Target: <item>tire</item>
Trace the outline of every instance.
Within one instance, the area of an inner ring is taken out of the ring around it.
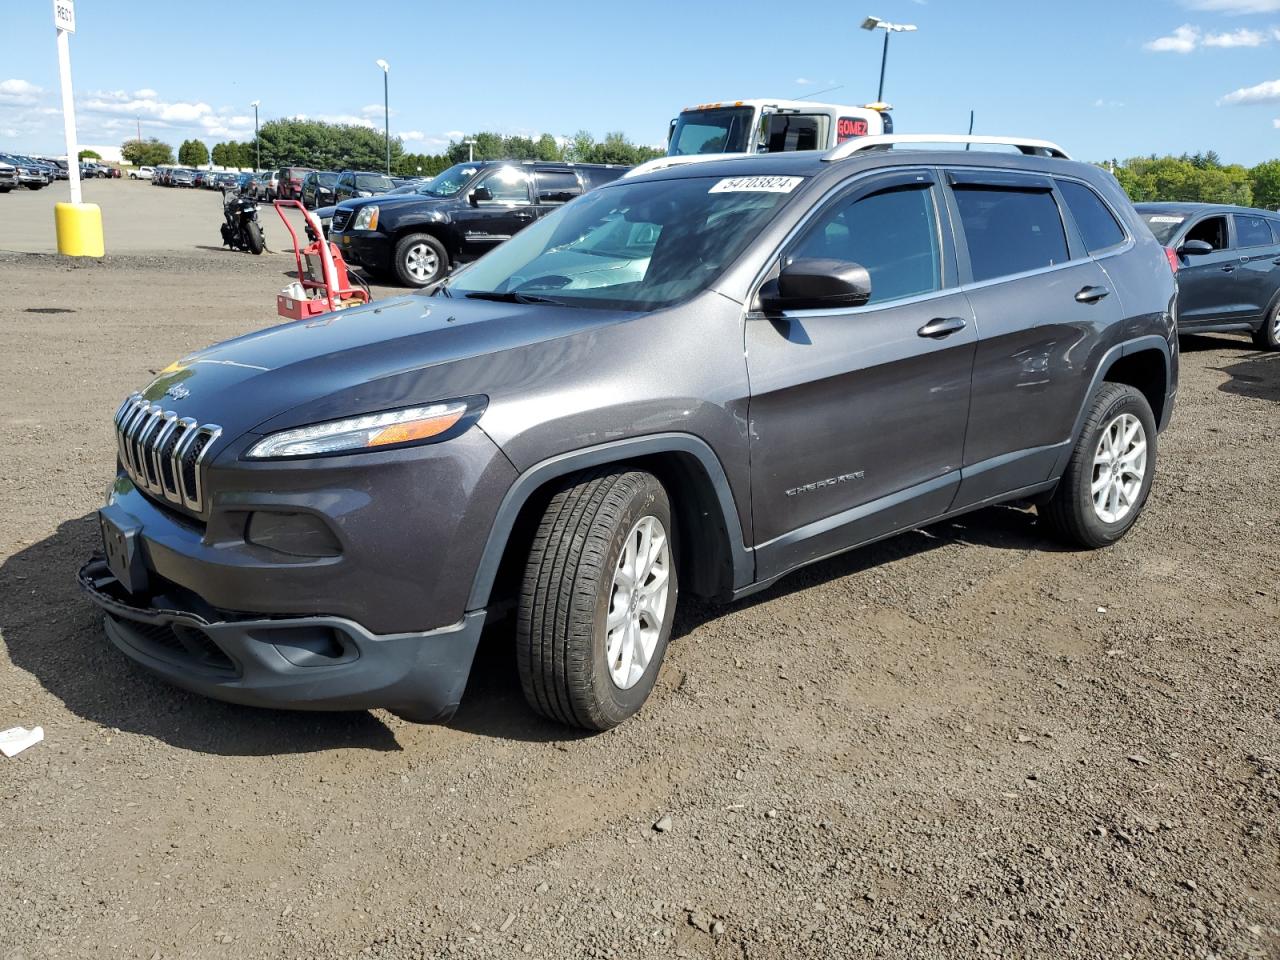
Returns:
[[[1098,548],[1117,542],[1136,523],[1148,497],[1157,461],[1157,435],[1154,417],[1146,397],[1134,387],[1125,384],[1105,383],[1094,397],[1064,475],[1047,506],[1041,511],[1051,528],[1067,543],[1087,548]],[[1115,461],[1117,450],[1123,469],[1114,472],[1108,463]],[[1094,484],[1100,484],[1101,505],[1095,501]]]
[[[425,287],[445,276],[449,268],[449,256],[443,245],[435,237],[425,233],[413,233],[403,237],[396,244],[393,255],[393,267],[397,278],[402,284],[412,287]]]
[[[256,222],[250,221],[244,226],[244,233],[246,241],[247,249],[250,253],[257,255],[262,254],[265,248],[265,241],[260,227]]]
[[[1280,300],[1278,300],[1259,329],[1253,333],[1253,343],[1260,349],[1274,351],[1280,350]]]
[[[609,730],[637,712],[653,690],[670,636],[677,600],[676,542],[669,499],[661,483],[651,474],[608,467],[567,478],[552,497],[535,532],[518,601],[516,641],[517,663],[524,694],[533,709],[549,719],[595,731]],[[649,586],[630,603],[627,588],[619,583],[644,542],[648,529],[652,561],[642,578]],[[621,619],[612,630],[608,629],[611,611]]]

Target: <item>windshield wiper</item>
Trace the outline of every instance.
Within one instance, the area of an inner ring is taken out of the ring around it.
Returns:
[[[557,301],[548,298],[535,295],[515,292],[497,292],[473,291],[465,294],[465,298],[524,304],[547,303],[557,303]]]

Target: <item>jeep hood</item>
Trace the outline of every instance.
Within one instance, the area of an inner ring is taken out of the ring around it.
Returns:
[[[261,330],[208,348],[169,365],[142,392],[144,397],[181,416],[222,427],[224,445],[247,432],[262,433],[304,424],[453,397],[482,394],[536,372],[537,360],[530,348],[639,316],[633,312],[410,295]]]

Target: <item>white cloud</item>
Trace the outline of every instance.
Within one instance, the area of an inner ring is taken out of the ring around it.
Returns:
[[[348,114],[318,114],[311,118],[328,123],[359,126],[374,128],[382,126],[373,123],[370,118]],[[307,119],[306,115],[298,114],[297,119]]]
[[[1276,118],[1278,119],[1273,120],[1273,125],[1276,129],[1280,129],[1280,118]]]
[[[43,92],[42,88],[24,80],[18,79],[7,79],[0,82],[0,104],[19,106],[30,106],[35,104],[39,95]]]
[[[1189,25],[1183,25],[1174,30],[1171,35],[1158,38],[1143,45],[1146,49],[1153,52],[1172,52],[1182,54],[1188,54],[1194,51],[1198,43],[1200,33],[1199,28]]]
[[[460,140],[466,136],[465,131],[453,130],[444,132],[444,136],[453,140]]]
[[[156,91],[149,88],[143,88],[133,92],[133,97],[140,99],[155,99],[159,96]]]
[[[1218,101],[1219,105],[1247,105],[1280,102],[1280,79],[1261,83],[1250,87],[1238,89],[1224,96]]]
[[[1259,47],[1267,42],[1267,37],[1263,32],[1242,28],[1234,31],[1208,34],[1203,39],[1204,45],[1208,47],[1230,48],[1241,47]]]
[[[806,85],[810,85],[814,83],[814,81],[807,78],[801,77],[794,80],[795,84],[803,86]]]
[[[20,132],[15,128],[8,127],[4,128],[0,128],[0,134],[8,138],[16,138],[20,136]],[[1280,121],[1277,121],[1277,126],[1280,126]]]
[[[402,140],[418,142],[424,142],[428,139],[426,134],[421,131],[404,131],[397,134]]]
[[[1280,0],[1188,0],[1187,5],[1194,9],[1224,13],[1234,15],[1272,13],[1280,12]]]
[[[1121,108],[1125,105],[1122,101],[1098,99],[1094,103],[1095,108]]]

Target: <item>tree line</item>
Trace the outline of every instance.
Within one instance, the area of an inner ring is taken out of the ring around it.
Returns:
[[[262,123],[256,140],[219,142],[210,149],[200,140],[184,140],[177,152],[177,162],[186,166],[214,165],[241,169],[271,169],[291,165],[333,170],[351,169],[380,170],[386,169],[388,146],[383,133],[361,125],[334,124],[313,120],[283,119]],[[658,149],[632,143],[621,132],[612,132],[599,141],[587,130],[562,140],[548,133],[536,138],[482,132],[453,141],[439,154],[408,153],[399,137],[390,139],[391,174],[400,176],[433,175],[453,164],[470,159],[562,160],[632,165],[662,154]],[[173,147],[156,139],[128,140],[122,146],[123,159],[135,165],[162,165],[175,163]]]
[[[1165,201],[1224,203],[1272,209],[1280,208],[1280,159],[1264,161],[1251,168],[1236,164],[1224,164],[1215,152],[1131,158],[1122,162],[1105,163],[1134,202]]]

